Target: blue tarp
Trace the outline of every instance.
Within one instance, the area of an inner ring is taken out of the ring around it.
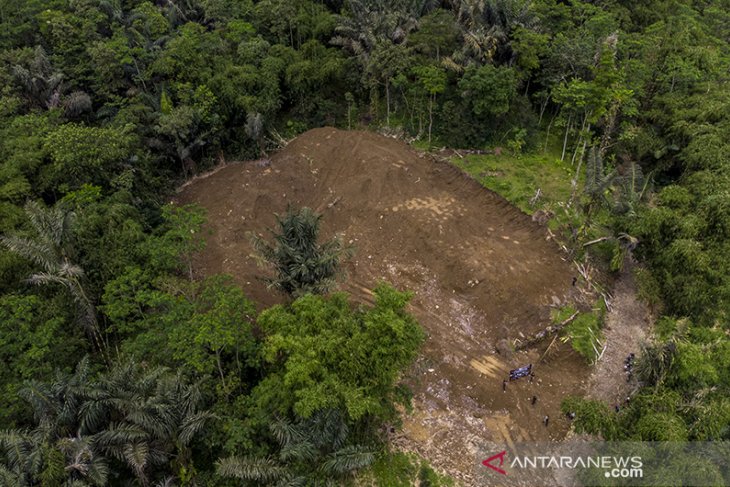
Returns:
[[[510,375],[510,380],[514,380],[530,375],[531,373],[532,364],[528,364],[527,366],[520,367],[516,369],[510,370],[509,377]]]

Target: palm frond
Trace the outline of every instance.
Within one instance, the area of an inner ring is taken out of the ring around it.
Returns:
[[[144,485],[146,482],[145,468],[147,467],[148,463],[149,447],[147,443],[143,442],[137,443],[129,443],[124,446],[122,451],[124,459],[129,466],[131,467],[138,479],[142,481]]]
[[[6,237],[0,237],[0,243],[12,252],[17,254],[29,260],[49,272],[57,268],[59,260],[53,249],[45,241],[38,241],[26,238],[18,237]]]
[[[167,477],[155,483],[155,487],[176,487],[175,478],[173,477]]]
[[[186,445],[190,443],[195,435],[197,435],[203,428],[208,421],[217,418],[212,412],[204,411],[185,417],[180,427],[179,438],[182,443]]]
[[[294,461],[309,462],[314,460],[317,455],[317,450],[313,444],[307,440],[303,440],[295,443],[291,443],[284,446],[280,449],[279,455],[281,460],[286,462],[294,460]]]
[[[94,444],[100,448],[112,454],[121,460],[124,460],[124,448],[129,444],[142,442],[146,441],[149,437],[146,431],[138,427],[127,425],[111,424],[108,429],[101,431],[93,436]]]
[[[9,487],[23,487],[27,484],[21,480],[21,476],[19,474],[9,471],[4,465],[0,464],[0,484]]]
[[[332,454],[328,460],[323,463],[322,468],[326,473],[340,475],[351,473],[357,470],[365,467],[373,463],[375,459],[374,453],[360,446],[352,445],[343,448]]]
[[[273,482],[287,477],[287,470],[269,457],[263,458],[239,457],[228,457],[230,458],[220,459],[216,464],[216,470],[218,474],[224,477],[231,477],[245,480],[261,482]]]
[[[4,430],[0,432],[0,445],[4,453],[7,464],[13,471],[22,471],[33,449],[33,442],[28,432],[21,430]]]
[[[303,487],[310,484],[309,480],[304,476],[296,476],[289,474],[275,483],[275,487]]]
[[[270,430],[279,444],[285,446],[302,440],[303,436],[299,428],[291,422],[285,419],[276,419],[269,426]]]

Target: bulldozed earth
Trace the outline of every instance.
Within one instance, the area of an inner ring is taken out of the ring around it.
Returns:
[[[207,209],[209,234],[206,249],[195,258],[195,271],[202,276],[218,273],[231,274],[260,308],[282,301],[257,277],[265,274],[253,257],[248,231],[262,234],[275,225],[274,213],[283,213],[289,205],[310,207],[323,214],[322,238],[338,234],[356,250],[346,265],[347,274],[340,287],[359,302],[372,302],[371,289],[382,281],[415,293],[409,308],[429,335],[420,357],[405,378],[413,392],[412,410],[402,413],[402,427],[390,436],[394,446],[418,453],[463,484],[481,484],[483,454],[510,448],[517,442],[562,440],[570,423],[560,412],[560,402],[568,395],[582,395],[591,374],[584,360],[559,340],[547,339],[535,348],[513,353],[509,345],[549,326],[551,309],[579,300],[580,291],[572,285],[575,271],[543,227],[495,193],[489,191],[451,165],[414,150],[401,141],[373,133],[322,128],[301,135],[269,159],[230,164],[181,188],[177,203],[195,203]],[[503,384],[511,369],[531,363],[534,376]]]

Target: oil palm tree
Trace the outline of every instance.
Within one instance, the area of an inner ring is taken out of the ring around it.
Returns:
[[[513,60],[514,54],[509,46],[509,35],[512,30],[517,27],[532,29],[536,28],[538,18],[531,9],[532,0],[454,0],[453,5],[453,10],[463,31],[463,47],[452,56],[444,59],[444,66],[459,72],[471,65],[479,66],[489,62],[496,58],[502,62],[508,63]]]
[[[347,3],[348,15],[338,16],[338,23],[332,43],[341,46],[357,56],[360,60],[363,66],[367,65],[367,57],[379,41],[389,41],[395,43],[401,43],[405,41],[408,34],[418,26],[418,19],[438,7],[438,2],[430,0],[349,0]]]
[[[348,15],[337,16],[338,24],[335,29],[335,37],[331,40],[332,44],[340,46],[351,54],[360,64],[365,85],[370,86],[372,103],[377,106],[378,86],[383,83],[388,101],[388,117],[387,122],[389,126],[390,98],[390,71],[396,68],[390,65],[393,60],[403,63],[407,57],[407,37],[418,25],[419,18],[437,7],[439,2],[432,0],[348,0],[347,5]],[[383,59],[384,55],[390,58],[390,61]]]
[[[116,459],[131,470],[133,477],[143,486],[150,485],[153,480],[161,479],[162,484],[183,471],[192,471],[190,444],[214,415],[200,408],[202,396],[197,385],[186,383],[180,374],[175,375],[165,368],[146,368],[132,362],[116,364],[97,380],[92,378],[88,358],[84,358],[72,374],[59,373],[51,382],[30,381],[20,392],[20,396],[27,400],[34,412],[35,428],[28,431],[13,430],[0,433],[0,480],[16,478],[18,485],[59,485],[65,482],[85,482],[81,485],[106,485],[109,460]]]
[[[275,239],[271,244],[258,235],[251,235],[252,243],[257,254],[255,255],[261,263],[273,267],[276,273],[275,277],[266,279],[270,286],[294,298],[308,293],[317,294],[326,293],[334,287],[336,277],[340,272],[340,260],[351,253],[351,249],[345,247],[340,238],[336,237],[322,244],[318,243],[320,225],[322,216],[305,207],[298,211],[290,207],[284,215],[276,215],[278,230],[269,229]]]
[[[664,344],[648,343],[642,344],[638,360],[636,366],[636,373],[639,380],[646,385],[658,388],[667,376],[671,368],[677,353],[677,343],[675,339],[671,339]]]
[[[274,486],[336,483],[336,479],[341,479],[374,462],[374,454],[364,446],[349,444],[349,428],[342,412],[335,409],[325,409],[317,412],[308,419],[300,418],[294,421],[281,419],[271,423],[270,430],[280,446],[277,457],[230,457],[217,461],[217,470],[219,475]]]
[[[60,485],[65,481],[64,485],[91,486],[107,486],[108,468],[104,459],[95,454],[91,446],[89,438],[73,437],[59,439],[54,443],[49,441],[41,431],[19,431],[12,430],[0,432],[0,446],[5,451],[6,465],[0,465],[0,486],[27,487],[38,485]]]
[[[83,486],[106,486],[108,471],[106,460],[94,447],[92,436],[83,434],[79,420],[86,394],[91,386],[89,360],[84,357],[72,374],[59,373],[51,382],[30,381],[18,394],[30,403],[37,426],[31,430],[11,430],[0,432],[0,449],[3,453],[4,464],[0,464],[0,484],[21,486],[73,484]]]
[[[30,201],[25,206],[25,212],[33,230],[30,237],[10,236],[0,236],[0,243],[13,252],[29,260],[42,270],[31,275],[26,281],[35,285],[50,285],[59,284],[67,289],[79,309],[79,321],[97,349],[107,361],[106,348],[98,323],[95,306],[85,290],[83,284],[84,272],[82,268],[72,262],[71,229],[74,219],[74,214],[58,205],[51,208],[45,208],[36,202]]]
[[[98,382],[88,396],[82,410],[82,424],[93,436],[95,445],[100,451],[125,463],[133,472],[142,485],[149,485],[152,469],[171,464],[177,472],[183,469],[189,469],[191,462],[190,444],[194,438],[214,416],[210,412],[198,409],[203,399],[197,384],[187,384],[180,374],[174,375],[164,368],[146,369],[133,362],[127,362],[116,366]]]
[[[34,53],[34,57],[26,67],[19,65],[14,66],[12,70],[13,76],[16,82],[21,88],[29,103],[36,107],[47,108],[53,108],[59,105],[60,98],[61,84],[64,76],[59,72],[55,71],[45,51],[41,46],[36,46]]]

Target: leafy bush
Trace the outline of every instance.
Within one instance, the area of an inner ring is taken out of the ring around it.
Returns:
[[[601,344],[602,337],[601,330],[603,323],[605,312],[605,306],[602,300],[598,299],[595,307],[592,312],[580,313],[577,317],[567,324],[563,330],[565,339],[569,339],[573,348],[590,363],[596,360],[601,352],[602,342]],[[570,307],[565,307],[560,312],[555,314],[553,318],[554,322],[560,322],[562,317],[569,311],[572,311]],[[567,319],[569,314],[562,319]]]

